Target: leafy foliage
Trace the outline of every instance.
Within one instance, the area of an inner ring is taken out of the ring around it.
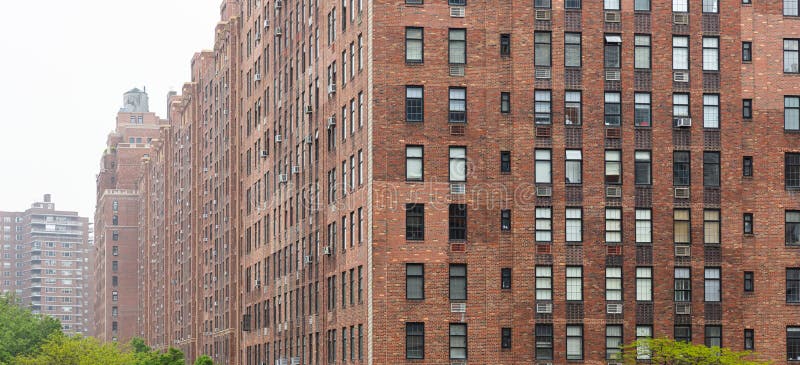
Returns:
[[[746,351],[741,352],[733,351],[727,348],[711,347],[663,338],[640,340],[623,347],[623,361],[627,364],[636,364],[638,359],[650,359],[650,363],[654,365],[765,365],[770,363],[753,359],[754,353]]]
[[[16,357],[10,364],[17,365],[93,365],[97,364],[112,365],[137,365],[134,355],[129,352],[122,351],[117,344],[111,343],[103,344],[91,337],[68,336],[58,333],[53,335],[44,343],[36,354]]]
[[[207,355],[203,355],[196,359],[196,362],[195,360],[194,365],[214,365],[213,360]]]
[[[61,332],[61,325],[59,321],[51,317],[33,314],[27,309],[17,305],[13,296],[0,296],[0,364],[8,364],[15,356],[33,354],[38,350],[43,342],[50,336]]]

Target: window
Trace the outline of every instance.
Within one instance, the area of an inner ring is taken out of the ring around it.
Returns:
[[[606,278],[605,282],[606,288],[606,301],[622,301],[622,267],[606,267]]]
[[[675,151],[673,154],[673,184],[676,186],[690,186],[690,156],[688,151]]]
[[[450,359],[467,359],[467,325],[460,323],[457,324],[451,323],[449,331],[450,355]]]
[[[467,300],[467,278],[466,265],[462,264],[450,264],[450,300]]]
[[[465,6],[466,4],[466,0],[448,0],[448,5],[455,6]]]
[[[571,243],[577,243],[582,242],[582,208],[566,208],[566,212],[565,216],[566,222],[565,226],[566,228],[566,242]]]
[[[502,328],[501,331],[501,348],[504,349],[510,349],[512,346],[511,339],[512,341],[512,329],[510,328]]]
[[[565,47],[564,51],[565,61],[565,67],[581,67],[581,33],[565,33]]]
[[[754,330],[752,329],[744,329],[744,350],[748,351],[752,351],[755,350],[754,345]]]
[[[652,224],[651,209],[636,209],[635,214],[635,219],[636,241],[637,244],[652,244]]]
[[[452,241],[461,241],[466,240],[467,234],[467,209],[465,204],[450,204],[449,209],[449,239]]]
[[[652,326],[648,325],[636,325],[636,340],[639,341],[652,338]],[[637,351],[636,360],[649,360],[651,357],[651,352],[649,346],[644,342],[639,342],[636,351]]]
[[[620,208],[605,208],[605,238],[606,244],[620,244],[622,241],[622,213]]]
[[[500,169],[501,173],[510,173],[511,171],[511,152],[509,151],[501,151],[500,165]]]
[[[115,231],[117,230],[113,231],[112,232],[112,241],[118,241],[119,239],[119,231]]]
[[[566,9],[580,9],[581,7],[581,0],[565,0],[564,7]]]
[[[690,117],[689,98],[689,94],[673,94],[673,117],[675,118],[686,117]]]
[[[466,29],[449,29],[449,63],[456,65],[462,65],[466,63]]]
[[[673,36],[673,70],[689,70],[689,38],[686,36]],[[678,1],[680,0],[673,0]]]
[[[501,271],[501,289],[511,289],[512,272],[511,268],[502,268]]]
[[[644,127],[651,127],[651,98],[649,93],[635,93],[634,96],[635,105],[634,112],[634,118],[635,126]]]
[[[635,0],[634,5],[634,10],[637,11],[649,11],[650,9],[650,0]]]
[[[620,0],[604,0],[604,10],[620,10]]]
[[[618,92],[606,92],[604,98],[605,98],[604,111],[604,119],[605,125],[610,126],[619,126],[621,122],[621,94]]]
[[[749,42],[742,42],[742,61],[745,62],[752,62],[752,42],[747,41]]]
[[[581,98],[581,91],[565,91],[565,125],[578,125],[582,124],[582,115],[581,111],[582,107]]]
[[[620,68],[621,60],[621,36],[616,34],[610,35],[605,35],[604,56],[604,67],[607,68],[617,69]]]
[[[535,271],[536,280],[535,278],[536,301],[547,301],[552,300],[552,266],[536,266]]]
[[[721,326],[705,326],[705,346],[710,347],[722,347],[722,330]]]
[[[743,216],[743,233],[746,234],[753,234],[754,224],[753,218],[753,214],[751,213],[744,213]]]
[[[117,261],[112,261],[112,272],[118,272],[119,270],[119,262]]]
[[[676,342],[685,342],[690,343],[691,341],[691,327],[689,326],[675,326],[674,331],[674,338]]]
[[[721,231],[720,220],[720,210],[706,209],[704,212],[704,244],[720,244]]]
[[[535,0],[534,4],[536,8],[550,8],[551,5],[550,0]]]
[[[606,359],[612,360],[621,359],[621,349],[623,344],[622,331],[622,325],[606,325]]]
[[[783,3],[783,14],[787,16],[797,16],[799,15],[798,10],[798,5],[799,1],[797,0],[784,0]]]
[[[454,182],[462,182],[466,181],[466,147],[449,147],[449,181]]]
[[[704,152],[703,157],[703,164],[704,186],[709,187],[719,187],[720,183],[720,152]]]
[[[688,0],[672,0],[673,12],[688,12]]]
[[[551,91],[547,90],[536,90],[534,95],[535,109],[535,124],[551,124]]]
[[[636,267],[636,301],[642,301],[647,302],[652,301],[652,292],[653,286],[652,267]]]
[[[674,242],[677,244],[686,244],[690,243],[690,211],[687,209],[674,209]]]
[[[406,86],[406,122],[422,122],[424,119],[424,95],[422,86]]]
[[[703,12],[706,13],[718,13],[719,10],[718,5],[719,0],[703,0]]]
[[[798,65],[798,55],[800,43],[800,39],[784,39],[784,73],[796,73],[800,72],[800,68]]]
[[[787,360],[791,360],[795,361],[800,360],[800,327],[787,327],[786,344],[787,342]]]
[[[566,301],[582,301],[582,267],[578,266],[567,266],[566,269]]]
[[[676,267],[674,273],[674,302],[691,302],[691,283],[690,268],[682,267]]]
[[[784,115],[785,129],[793,131],[800,131],[800,97],[796,96],[784,96]]]
[[[510,56],[511,52],[510,47],[511,47],[510,40],[510,34],[501,34],[500,37],[500,55],[503,56]]]
[[[412,203],[413,204],[406,204],[406,240],[424,240],[424,205]]]
[[[535,183],[540,184],[550,184],[552,181],[551,175],[552,171],[551,155],[551,151],[547,149],[535,149]]]
[[[552,208],[548,207],[537,207],[535,214],[535,234],[537,242],[552,242]]]
[[[745,271],[744,274],[744,291],[747,292],[753,292],[754,290],[754,272],[752,271]]]
[[[709,268],[705,268],[704,285],[704,298],[705,302],[721,302],[721,279],[720,268]]]
[[[406,181],[422,181],[423,179],[424,164],[423,163],[424,159],[423,152],[423,146],[406,146]]]
[[[511,211],[507,209],[503,209],[505,210],[501,210],[501,230],[504,231],[510,231],[511,229]]]
[[[423,37],[423,28],[407,27],[405,35],[406,37],[406,46],[405,55],[407,63],[419,63],[423,62],[423,46],[424,42]]]
[[[785,211],[785,237],[786,245],[800,245],[800,211]]]
[[[553,360],[553,331],[552,324],[535,324],[535,332],[536,360]],[[798,329],[798,352],[800,355],[800,329]]]
[[[719,128],[720,119],[719,98],[719,94],[704,94],[703,97],[704,106],[703,104],[704,112],[704,128],[715,129]]]
[[[635,185],[651,185],[651,151],[635,151]]]
[[[551,33],[547,32],[535,32],[534,37],[534,61],[536,67],[551,67]]]
[[[583,360],[583,327],[580,325],[568,325],[566,331],[566,356],[567,360]]]
[[[635,69],[651,69],[651,39],[649,35],[635,35],[634,40],[634,65]],[[637,4],[640,2],[637,0]],[[648,11],[649,9],[649,3],[648,5]]]
[[[743,119],[752,119],[752,99],[743,99],[742,102],[742,115]]]
[[[466,88],[461,88],[453,87],[449,89],[449,122],[454,123],[466,123]]]
[[[605,184],[622,184],[621,165],[621,151],[617,150],[605,150]]]
[[[119,247],[117,246],[112,246],[112,256],[118,256],[119,254]]]
[[[414,322],[406,322],[406,359],[424,359],[424,347],[425,343],[424,332],[424,323]]]
[[[424,299],[424,264],[412,263],[414,264],[406,264],[406,299]]]
[[[566,179],[566,183],[571,184],[580,184],[582,181],[582,150],[571,150],[567,149],[565,153],[566,154],[565,165]]]
[[[501,92],[500,105],[500,112],[503,113],[510,113],[510,92]]]
[[[785,182],[786,188],[800,188],[800,153],[785,153]]]

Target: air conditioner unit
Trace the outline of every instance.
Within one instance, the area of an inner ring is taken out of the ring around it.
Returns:
[[[535,13],[535,20],[539,20],[548,21],[551,19],[551,11],[549,10],[536,10]]]
[[[330,129],[336,125],[336,121],[334,116],[332,116],[328,118],[327,124],[327,128]]]
[[[619,70],[606,70],[605,73],[605,80],[610,81],[619,81],[621,77],[620,72]]]
[[[279,182],[282,183],[287,183],[288,181],[288,175],[286,174],[279,174]]]
[[[675,313],[678,314],[683,315],[687,315],[691,314],[691,303],[675,303]]]
[[[613,303],[615,304],[607,304],[606,308],[607,310],[606,312],[609,314],[620,314],[622,313],[623,305],[618,303]]]
[[[465,8],[463,7],[450,7],[450,16],[456,18],[464,18],[465,16]]]
[[[674,196],[675,198],[688,199],[690,196],[690,188],[688,187],[675,187],[674,190]]]
[[[452,76],[463,77],[465,74],[465,66],[463,65],[450,65],[449,68],[449,75]]]
[[[451,183],[450,186],[450,194],[454,194],[458,195],[465,194],[466,188],[465,183]]]
[[[550,186],[537,186],[536,189],[536,196],[539,197],[548,197],[552,196],[552,187]]]
[[[548,68],[539,68],[535,69],[535,78],[538,79],[550,79],[551,77],[551,70]]]
[[[308,135],[304,137],[304,143],[307,144],[312,144],[313,140],[312,142],[312,137],[309,135]]]
[[[691,118],[687,117],[675,117],[674,120],[674,127],[691,127],[692,123],[692,122]]]
[[[208,238],[203,238],[203,242],[208,242]]]
[[[267,158],[268,156],[268,151],[266,150],[261,150],[260,153],[260,157],[263,158]]]
[[[280,134],[276,134],[275,137],[275,142],[278,143],[282,142],[282,136]]]
[[[451,312],[454,313],[465,313],[466,311],[466,303],[451,303]]]
[[[332,94],[336,92],[336,84],[334,83],[328,85],[328,89],[327,90],[328,94]]]
[[[267,336],[268,334],[268,328],[263,328],[263,336]],[[263,361],[262,364],[264,364]]]
[[[312,262],[313,256],[309,255],[305,255],[304,258],[304,264],[311,264]]]
[[[325,255],[331,255],[331,250],[330,246],[324,246],[322,249],[322,253]]]
[[[259,73],[255,73],[254,77],[254,81],[261,81],[261,74]]]
[[[260,280],[258,279],[257,278],[254,282],[254,287],[256,288],[260,287]]]
[[[301,169],[300,170],[300,166],[292,166],[291,170],[292,174],[299,174]]]
[[[675,248],[675,256],[678,257],[690,257],[691,255],[691,247],[688,245],[676,245]]]
[[[281,9],[282,7],[282,1],[280,0],[276,0],[275,3],[275,8],[277,9]]]
[[[689,20],[689,15],[684,13],[674,13],[673,16],[673,23],[675,24],[684,25],[688,24]]]
[[[552,303],[537,303],[536,306],[536,313],[546,314],[548,313],[552,313],[553,306]]]
[[[311,114],[313,113],[313,109],[311,105],[306,105],[305,108],[305,113],[307,114]]]
[[[689,72],[687,71],[676,71],[674,72],[673,73],[673,81],[676,82],[689,82]]]
[[[264,26],[265,30],[267,28],[269,28],[270,24],[269,19],[265,19],[264,22]]]
[[[619,23],[620,21],[620,13],[618,12],[605,12],[605,22],[612,23]]]
[[[606,197],[614,198],[618,198],[621,197],[621,187],[619,186],[607,186],[606,189]]]
[[[282,31],[281,27],[276,27],[274,33],[274,34],[276,37],[280,37],[282,35]]]

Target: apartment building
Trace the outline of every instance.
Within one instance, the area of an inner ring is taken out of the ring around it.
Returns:
[[[798,82],[798,0],[535,0],[524,3],[406,0],[402,2],[256,0],[223,2],[213,50],[197,53],[192,60],[192,81],[170,99],[169,130],[161,160],[148,162],[151,189],[164,197],[162,206],[148,204],[139,214],[154,225],[165,224],[164,247],[140,254],[156,264],[141,290],[162,296],[156,286],[166,282],[163,314],[144,315],[144,327],[163,326],[167,330],[146,332],[148,342],[177,344],[193,358],[208,353],[218,362],[235,364],[408,363],[612,363],[622,344],[646,337],[667,337],[740,350],[747,348],[779,363],[800,360],[800,322],[796,321],[800,299],[800,271],[796,256],[800,241],[800,86]]]
[[[79,216],[77,212],[56,210],[49,194],[45,194],[42,201],[33,203],[30,208],[23,212],[0,212],[0,239],[2,239],[2,270],[0,278],[0,292],[14,294],[21,304],[28,307],[36,314],[44,314],[60,320],[64,333],[87,335],[90,327],[88,293],[89,289],[88,244],[88,219]]]

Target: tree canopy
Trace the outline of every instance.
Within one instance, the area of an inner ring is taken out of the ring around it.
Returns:
[[[765,365],[770,363],[755,359],[756,355],[748,351],[737,352],[727,348],[711,347],[663,338],[640,340],[623,347],[623,361],[627,364],[636,364],[638,359],[650,359],[650,363],[654,365]]]
[[[58,320],[47,316],[32,314],[30,310],[17,305],[16,300],[12,295],[0,296],[0,364],[7,364],[16,356],[32,354],[37,351],[47,338],[56,333],[61,333],[61,325]]]

